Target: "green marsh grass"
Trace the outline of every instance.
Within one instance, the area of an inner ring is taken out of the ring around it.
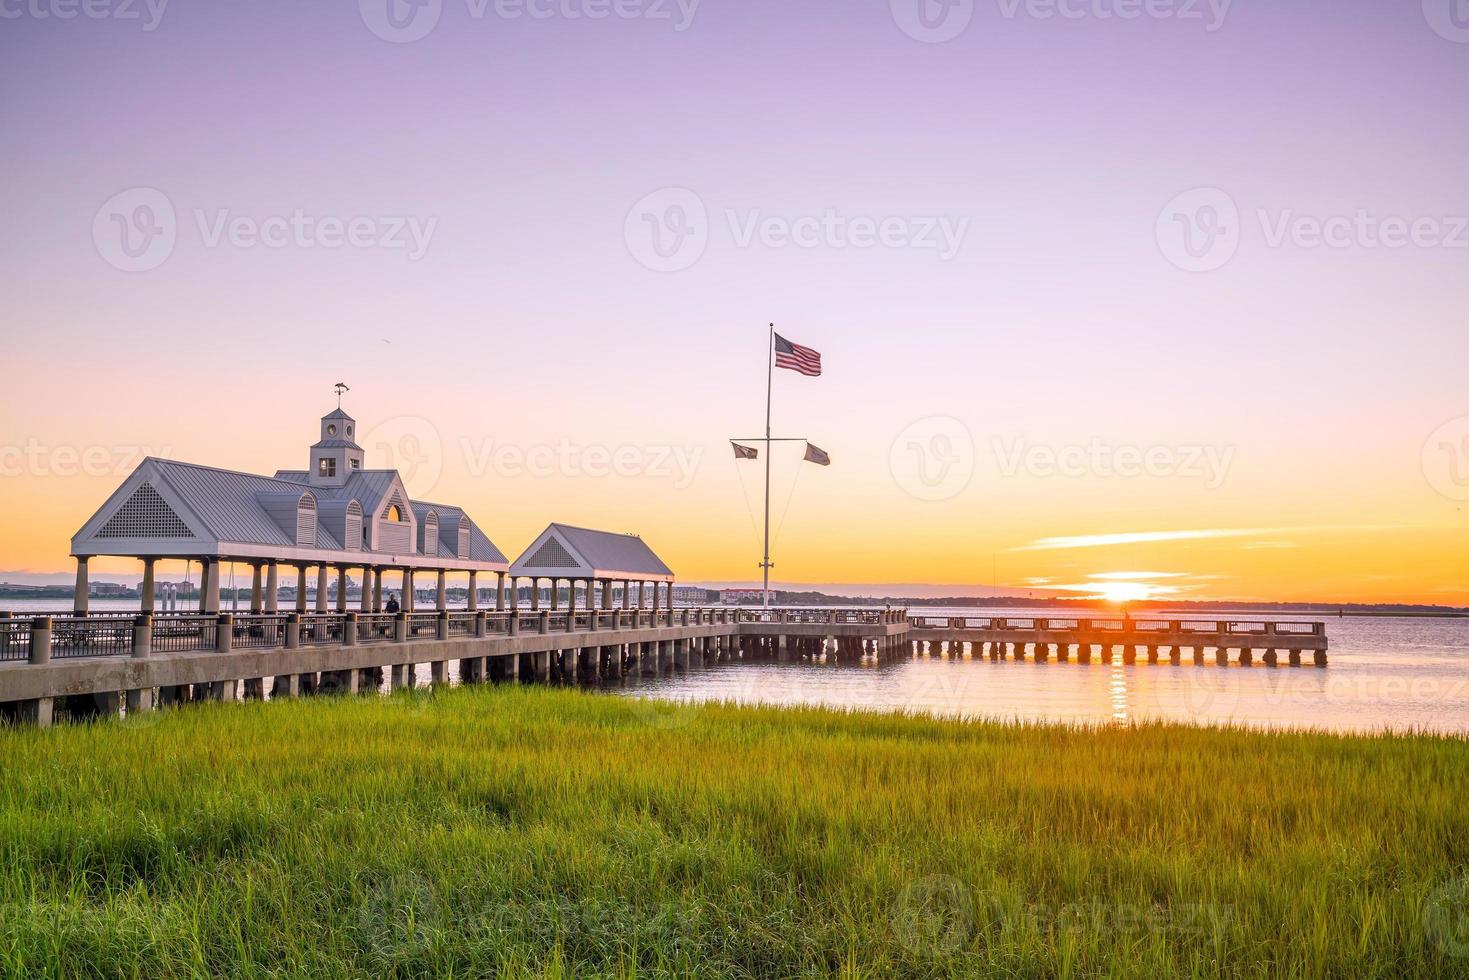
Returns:
[[[371,698],[196,706],[130,722],[0,731],[0,976],[395,976],[1064,977],[1099,976],[1384,977],[1469,975],[1469,741],[1423,736],[1345,737],[1152,726],[1118,729],[1013,726],[828,711],[705,706],[675,709],[673,721],[628,698],[510,685]]]

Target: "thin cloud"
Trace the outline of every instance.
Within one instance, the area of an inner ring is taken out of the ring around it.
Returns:
[[[1178,572],[1120,571],[1091,573],[1087,576],[1093,579],[1116,580],[1126,580],[1176,578],[1188,577],[1188,573]]]
[[[1015,550],[1023,551],[1102,547],[1126,544],[1254,536],[1269,533],[1262,529],[1207,530],[1193,530],[1130,532],[1107,534],[1049,537],[1037,539]]]
[[[1046,537],[1010,550],[1023,551],[1072,549],[1113,546],[1131,544],[1257,537],[1329,531],[1350,531],[1365,532],[1403,529],[1405,525],[1322,525],[1270,528],[1203,529],[1128,532],[1108,534]]]

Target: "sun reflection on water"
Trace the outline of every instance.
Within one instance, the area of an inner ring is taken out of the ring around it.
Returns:
[[[1111,716],[1114,723],[1118,725],[1126,725],[1130,720],[1130,701],[1126,670],[1121,664],[1114,664],[1111,669],[1111,675],[1109,689],[1112,712]]]

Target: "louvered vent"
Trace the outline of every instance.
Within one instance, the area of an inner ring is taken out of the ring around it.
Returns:
[[[466,558],[470,557],[470,533],[469,528],[466,522],[462,520],[458,526],[457,541],[457,549],[456,556],[462,558]]]
[[[579,567],[580,563],[565,549],[558,539],[553,537],[548,539],[536,553],[525,564],[531,567],[574,568]]]
[[[362,527],[363,517],[361,504],[354,500],[349,503],[346,511],[343,546],[348,550],[360,550],[363,539]]]
[[[438,556],[438,519],[436,513],[430,511],[423,520],[422,535],[423,546],[422,553],[427,556]]]
[[[297,509],[297,518],[296,543],[298,547],[316,547],[317,517],[317,506],[314,496],[307,494],[302,496]]]
[[[143,483],[134,493],[103,526],[96,535],[100,538],[191,538],[195,536],[190,529],[167,504],[151,484]]]

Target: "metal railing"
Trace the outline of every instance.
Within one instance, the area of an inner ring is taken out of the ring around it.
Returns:
[[[1270,624],[1275,635],[1299,635],[1319,636],[1324,635],[1325,626],[1324,622],[1278,622]]]
[[[807,608],[737,608],[735,623],[792,624],[876,625],[909,622],[907,610],[874,609],[869,608],[811,607]],[[948,617],[915,617],[921,619],[932,619],[941,618],[946,625]]]
[[[80,657],[123,656],[131,654],[133,641],[133,618],[110,617],[93,619],[89,617],[82,619],[53,620],[51,643],[51,655],[53,659]]]
[[[1144,638],[1150,635],[1187,634],[1248,636],[1325,636],[1325,624],[1321,622],[1277,622],[1254,620],[1244,621],[1136,619],[1124,618],[1068,619],[982,617],[950,617],[915,615],[907,617],[910,627],[916,630],[941,630],[946,629],[1042,632],[1139,634]]]
[[[232,624],[231,635],[231,648],[272,648],[284,645],[288,615],[278,614],[259,614],[237,617]]]
[[[31,619],[0,618],[0,661],[23,661],[29,659],[31,628]]]
[[[118,618],[122,617],[135,618],[142,613],[138,610],[89,610],[85,615],[78,615],[72,608],[61,611],[41,611],[24,613],[29,618],[48,618],[53,620],[68,619],[77,619]]]
[[[1231,621],[1220,624],[1224,627],[1220,632],[1236,635],[1267,635],[1270,631],[1268,623],[1261,621]]]
[[[390,641],[394,638],[397,613],[358,613],[357,618],[358,639],[364,642]]]
[[[301,617],[299,631],[299,642],[303,646],[341,644],[343,640],[343,632],[345,617],[332,614],[318,614]]]
[[[1219,624],[1215,621],[1186,620],[1178,622],[1179,632],[1184,633],[1219,633]]]
[[[407,639],[436,637],[438,633],[439,613],[435,612],[414,612],[406,614]]]
[[[254,613],[234,615],[177,613],[145,617],[135,613],[94,616],[63,615],[51,618],[49,652],[55,658],[126,656],[155,652],[163,654],[285,647],[293,639],[299,646],[325,646],[367,641],[393,642],[401,631],[406,640],[480,635],[508,636],[513,621],[521,634],[675,628],[720,624],[759,623],[872,624],[907,621],[907,611],[814,609],[740,610],[727,607],[670,609],[612,609],[535,611],[372,613]],[[32,617],[18,618],[0,613],[0,661],[20,662],[31,658]],[[914,623],[953,624],[957,621],[916,616]],[[146,637],[135,632],[145,622],[149,625]],[[356,624],[348,635],[348,622]],[[1299,624],[1303,632],[1312,624]]]
[[[218,618],[214,616],[177,615],[173,616],[155,617],[152,622],[151,647],[152,652],[185,652],[217,649]]]

